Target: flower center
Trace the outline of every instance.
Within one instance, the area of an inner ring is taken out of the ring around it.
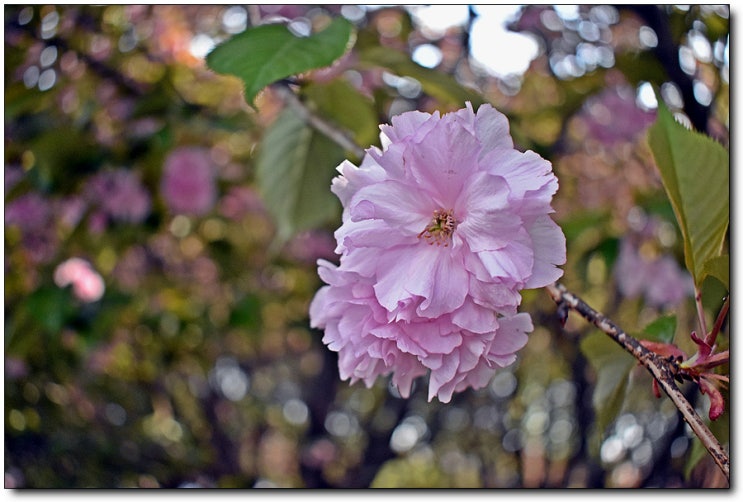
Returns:
[[[438,246],[444,245],[446,248],[451,240],[451,236],[458,223],[453,216],[453,210],[451,209],[446,211],[438,209],[433,212],[433,218],[431,222],[422,232],[418,234],[418,238],[422,237],[431,245],[435,244]]]

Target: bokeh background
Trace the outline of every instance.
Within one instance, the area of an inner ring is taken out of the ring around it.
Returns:
[[[656,90],[678,118],[729,146],[729,6],[513,6],[507,11],[478,6],[386,7],[302,5],[242,6],[103,6],[5,5],[4,10],[5,64],[4,165],[5,488],[153,487],[296,487],[305,488],[422,487],[534,488],[549,487],[723,487],[728,486],[667,398],[655,399],[645,370],[626,368],[619,407],[608,414],[592,401],[600,372],[580,341],[596,331],[573,315],[563,329],[545,291],[525,291],[522,310],[532,313],[536,328],[515,365],[499,371],[486,388],[457,394],[449,405],[427,401],[423,384],[405,401],[383,380],[370,389],[338,380],[336,355],[321,344],[322,333],[308,328],[308,305],[320,284],[315,263],[319,257],[335,261],[333,231],[341,219],[338,205],[326,223],[277,241],[276,224],[255,181],[255,167],[265,133],[285,105],[277,94],[267,89],[252,108],[244,102],[240,81],[208,71],[203,58],[215,44],[260,22],[289,22],[301,33],[341,15],[355,23],[360,41],[403,52],[428,74],[358,64],[353,51],[333,67],[300,76],[303,86],[342,79],[365,97],[375,124],[407,110],[453,110],[464,104],[431,91],[432,73],[446,75],[508,115],[518,149],[533,149],[552,162],[561,186],[553,204],[569,244],[564,284],[633,334],[665,312],[678,314],[678,343],[683,346],[694,323],[691,281],[684,269],[680,235],[643,135],[655,118]],[[725,288],[708,278],[704,304],[711,318],[720,306]],[[691,385],[683,390],[705,418],[708,401]],[[711,426],[723,443],[728,441],[728,411]],[[354,131],[368,146],[379,142],[374,128]],[[355,127],[348,116],[339,126]]]

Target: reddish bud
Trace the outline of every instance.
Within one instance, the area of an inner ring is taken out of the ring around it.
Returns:
[[[724,400],[722,395],[715,385],[708,381],[704,378],[700,378],[699,382],[702,393],[708,395],[710,399],[709,419],[714,421],[722,415],[724,411]]]

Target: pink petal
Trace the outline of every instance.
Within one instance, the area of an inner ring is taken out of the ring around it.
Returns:
[[[513,316],[506,317],[502,317],[498,319],[499,326],[494,339],[489,350],[489,354],[495,356],[500,356],[513,354],[525,346],[528,340],[527,332],[533,331],[533,326],[530,315],[522,312]]]
[[[414,296],[423,297],[429,297],[433,289],[434,270],[437,265],[437,249],[421,242],[413,252],[407,248],[395,248],[388,250],[378,258],[378,269],[384,271],[374,286],[374,290],[379,303],[389,311],[393,311],[405,300]]]
[[[466,301],[462,306],[453,313],[451,318],[453,323],[462,328],[475,333],[486,333],[494,331],[497,326],[496,316],[494,311],[476,304],[472,301]]]
[[[417,236],[430,223],[435,207],[426,193],[396,181],[386,181],[362,188],[354,196],[350,204],[350,213],[351,219],[357,221],[365,219],[382,219],[395,231],[405,234]]]
[[[550,217],[546,215],[538,218],[529,229],[529,234],[531,235],[534,255],[534,261],[532,273],[525,285],[526,288],[536,288],[545,286],[554,282],[562,276],[563,271],[556,266],[566,263],[566,244],[565,237],[561,229]]]
[[[466,180],[477,168],[477,157],[480,147],[475,137],[458,127],[450,121],[442,121],[425,137],[426,145],[409,145],[404,156],[406,164],[410,167],[410,172],[419,187],[424,187],[433,194],[435,203],[444,209],[452,209]]]
[[[427,351],[423,354],[415,354],[421,356],[425,356],[429,354],[450,354],[454,349],[462,344],[463,338],[459,331],[454,331],[446,330],[442,333],[438,326],[439,322],[412,323],[406,324],[404,328],[405,338],[415,341],[416,345]]]
[[[432,370],[430,375],[429,386],[428,400],[431,401],[433,397],[439,393],[439,389],[453,378],[457,371],[457,368],[459,364],[459,355],[457,351],[455,351],[450,354],[444,356],[442,366],[437,370]],[[444,403],[449,402],[451,398],[451,391],[448,396],[439,395],[439,400]]]
[[[531,275],[534,263],[533,250],[530,245],[531,240],[525,230],[519,229],[518,236],[501,249],[493,251],[484,251],[477,254],[484,266],[493,278],[500,278],[509,283],[522,288],[526,280]]]
[[[479,106],[475,121],[475,126],[477,137],[483,146],[483,153],[495,149],[513,149],[513,142],[510,133],[508,120],[506,116],[488,104]]]
[[[434,318],[453,311],[462,305],[467,295],[469,278],[467,273],[463,266],[462,260],[459,254],[445,248],[437,249],[434,256],[435,264],[429,291],[419,289],[425,299],[418,308],[418,314],[428,318]]]
[[[391,122],[392,125],[380,125],[382,143],[399,143],[407,140],[418,141],[429,131],[434,127],[440,118],[438,112],[433,115],[424,112],[416,111],[393,116]]]

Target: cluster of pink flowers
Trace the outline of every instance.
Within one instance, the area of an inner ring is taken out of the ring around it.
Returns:
[[[80,301],[88,303],[97,301],[102,297],[105,290],[105,284],[99,273],[86,261],[80,258],[70,258],[57,266],[54,273],[54,278],[55,284],[60,287],[66,287],[71,285],[73,293]]]
[[[161,182],[161,191],[167,205],[172,212],[193,215],[202,215],[210,211],[215,203],[217,194],[214,177],[215,173],[212,161],[208,150],[197,147],[180,147],[170,153],[165,162],[163,176]]]
[[[559,185],[548,162],[535,153],[515,150],[506,117],[489,105],[480,106],[476,114],[469,102],[466,108],[442,116],[414,111],[394,117],[391,125],[381,125],[382,148],[369,148],[359,168],[346,160],[337,168],[342,175],[333,179],[332,190],[343,204],[343,223],[335,234],[340,266],[319,259],[319,276],[328,284],[317,292],[310,307],[311,326],[326,330],[322,341],[339,354],[339,376],[371,386],[378,377],[392,373],[392,382],[404,397],[409,396],[414,378],[430,374],[428,398],[448,402],[456,391],[485,386],[498,368],[512,364],[533,328],[529,314],[516,312],[521,300],[520,289],[546,286],[560,277],[563,271],[556,266],[565,263],[565,237],[551,218],[551,200]]]

